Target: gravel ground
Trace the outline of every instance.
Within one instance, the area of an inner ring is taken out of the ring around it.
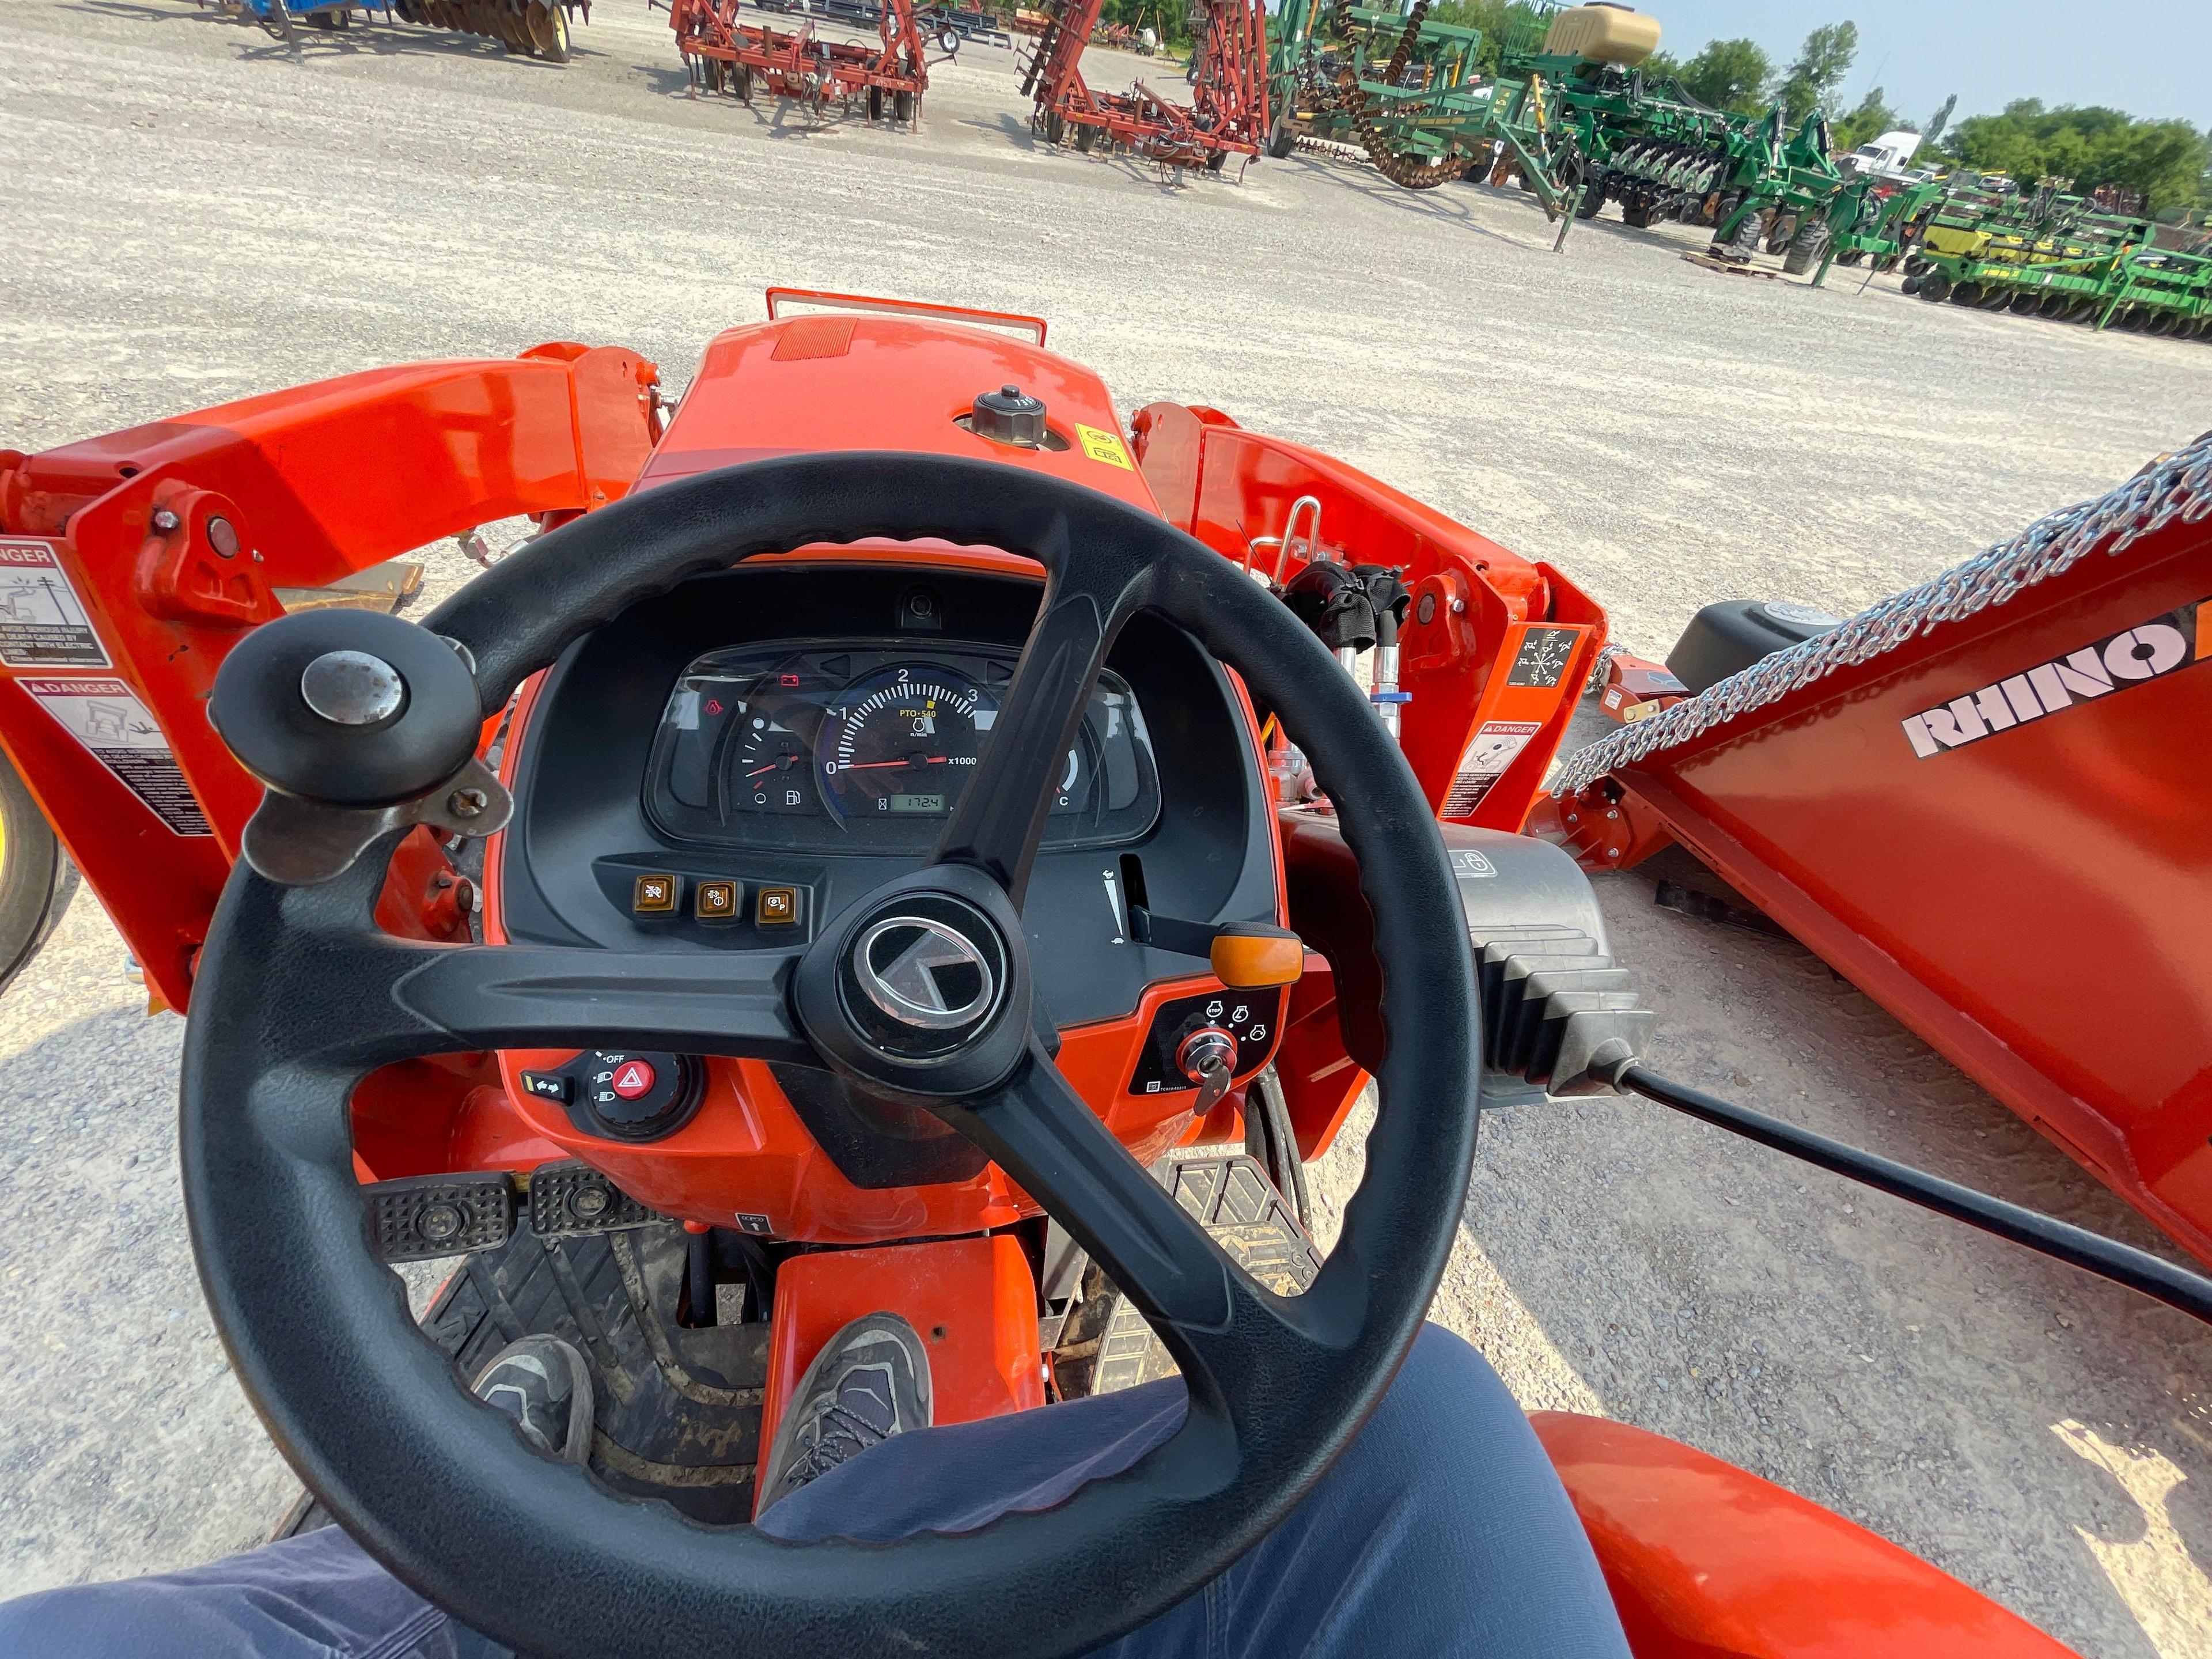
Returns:
[[[0,244],[0,441],[28,450],[264,389],[409,357],[507,353],[548,337],[631,343],[682,382],[713,331],[756,317],[768,282],[941,299],[1048,314],[1056,347],[1098,368],[1124,402],[1200,401],[1340,454],[1571,576],[1605,602],[1630,645],[1659,653],[1696,605],[1723,597],[1785,594],[1846,613],[2127,472],[2212,423],[2212,350],[1908,302],[1893,289],[1723,277],[1680,262],[1695,234],[1578,225],[1563,257],[1523,199],[1467,185],[1408,196],[1366,171],[1301,157],[1227,181],[1164,188],[1144,168],[1035,149],[1004,53],[975,49],[934,75],[920,136],[689,100],[661,14],[603,4],[565,70],[425,32],[377,28],[310,42],[303,59],[179,0],[0,0],[0,153],[9,157],[9,229]],[[1493,1115],[1437,1317],[1478,1340],[1527,1404],[1602,1411],[1675,1435],[1802,1491],[1917,1551],[2099,1659],[2212,1655],[2212,1341],[2179,1316],[1640,1103],[1604,1102]],[[292,1487],[231,1381],[198,1303],[178,1212],[171,1121],[179,1023],[144,1018],[112,927],[81,890],[59,933],[0,1005],[0,1208],[16,1218],[0,1251],[0,1589],[15,1590],[200,1561],[257,1539]],[[1603,884],[1617,945],[1665,1016],[1660,1069],[2142,1244],[2156,1242],[2124,1206],[1793,944],[1658,911],[1632,874]],[[1322,1171],[1325,1212],[1349,1189],[1356,1137]],[[1110,87],[1160,70],[1098,53],[1090,78]],[[441,586],[469,568],[438,554]]]

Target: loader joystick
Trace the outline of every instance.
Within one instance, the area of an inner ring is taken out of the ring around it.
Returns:
[[[380,931],[374,915],[404,820],[394,817],[320,880],[282,884],[249,861],[234,866],[203,952],[185,1037],[180,1133],[185,1199],[203,1285],[238,1378],[293,1468],[369,1553],[472,1629],[541,1659],[832,1659],[876,1651],[992,1659],[1088,1652],[1200,1589],[1262,1538],[1321,1478],[1376,1407],[1413,1342],[1457,1234],[1474,1146],[1481,1023],[1464,915],[1437,827],[1403,757],[1311,633],[1230,562],[1142,508],[1018,465],[918,454],[833,453],[764,459],[640,491],[550,532],[465,586],[421,629],[367,614],[302,615],[269,625],[234,651],[216,693],[221,729],[273,791],[300,790],[358,826],[465,762],[479,721],[583,635],[642,600],[756,555],[881,537],[1002,548],[1036,558],[1048,575],[1036,621],[975,772],[927,860],[858,902],[817,939],[754,950],[678,951],[419,943]],[[920,1103],[975,1144],[1079,1243],[1155,1328],[1189,1390],[1183,1426],[1121,1475],[961,1535],[793,1543],[745,1527],[711,1530],[595,1486],[583,1469],[535,1456],[415,1330],[399,1283],[374,1252],[352,1153],[350,1101],[372,1070],[421,1056],[499,1049],[605,1046],[834,1067]],[[1360,870],[1380,961],[1383,1030],[1401,1034],[1375,1065],[1382,1102],[1336,1248],[1301,1297],[1277,1297],[1243,1270],[1146,1170],[1056,1065],[1057,1031],[1025,991],[1025,957],[1091,947],[1020,918],[1054,783],[1110,647],[1139,611],[1164,618],[1237,672],[1309,754]],[[951,1024],[915,1018],[916,999],[853,997],[866,968],[896,991],[895,958],[926,933],[969,968]],[[404,684],[396,700],[371,666],[313,664],[339,650],[378,659]],[[474,680],[441,635],[471,653]]]

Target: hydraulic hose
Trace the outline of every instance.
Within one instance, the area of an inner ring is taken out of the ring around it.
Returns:
[[[1769,1147],[2017,1243],[2165,1304],[2212,1325],[2212,1281],[2151,1255],[2051,1217],[1741,1107],[1629,1064],[1614,1077],[1613,1085]]]

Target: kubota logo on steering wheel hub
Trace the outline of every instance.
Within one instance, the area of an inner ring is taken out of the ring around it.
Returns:
[[[975,904],[942,890],[913,889],[884,899],[847,932],[837,948],[837,981],[845,1027],[878,1056],[899,1063],[943,1061],[986,1040],[1017,988],[1008,944],[1000,928]]]
[[[863,931],[854,949],[855,975],[870,1001],[894,1019],[921,1030],[948,1032],[976,1022],[988,1011],[998,991],[998,977],[982,950],[951,924],[926,916],[902,914],[878,921]]]

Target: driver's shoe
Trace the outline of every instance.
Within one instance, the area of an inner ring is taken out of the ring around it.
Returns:
[[[580,1465],[587,1463],[593,1426],[593,1392],[588,1364],[579,1349],[556,1336],[542,1334],[523,1337],[498,1352],[476,1377],[471,1389],[481,1399],[514,1419],[519,1434],[532,1446],[550,1456]]]
[[[878,1311],[850,1322],[829,1340],[809,1366],[781,1415],[764,1469],[761,1510],[882,1440],[932,1422],[932,1388],[927,1353],[913,1325],[897,1314]]]

